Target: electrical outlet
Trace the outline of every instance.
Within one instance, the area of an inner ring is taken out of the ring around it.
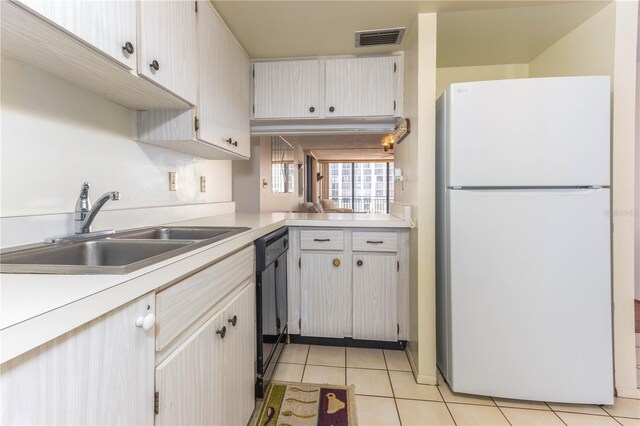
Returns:
[[[200,192],[206,192],[206,176],[200,176]]]
[[[169,172],[169,191],[176,191],[176,173],[174,172]]]

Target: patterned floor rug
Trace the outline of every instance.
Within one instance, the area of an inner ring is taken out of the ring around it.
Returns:
[[[269,385],[254,424],[256,426],[353,426],[357,425],[355,406],[355,390],[353,386],[322,385],[281,382],[274,382]]]

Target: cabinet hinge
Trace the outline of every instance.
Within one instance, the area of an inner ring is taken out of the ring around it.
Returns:
[[[200,118],[196,117],[194,119],[194,125],[195,131],[198,131],[200,127],[199,119]]]
[[[198,10],[198,3],[199,2],[195,1],[195,11],[197,14]]]
[[[252,72],[252,77],[255,78],[255,69],[253,69]]]
[[[301,258],[299,258],[299,269],[301,269]]]
[[[154,414],[156,414],[156,416],[159,412],[159,392],[155,392],[154,395]]]
[[[255,115],[255,105],[253,105],[252,110],[252,111]]]
[[[393,104],[393,109],[395,112],[396,108],[396,102],[394,99]]]
[[[395,62],[394,61],[393,68],[394,74],[397,70],[397,66]]]
[[[299,332],[301,329],[301,319],[300,317],[298,323],[299,321]]]
[[[399,261],[397,261],[397,269],[398,273],[399,271],[400,266]]]
[[[397,333],[399,336],[400,332],[400,327],[398,323],[397,325]]]

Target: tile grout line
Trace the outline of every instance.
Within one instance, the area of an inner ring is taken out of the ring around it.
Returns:
[[[447,401],[446,401],[442,392],[439,385],[437,385],[437,390],[442,398],[446,408],[449,413],[450,416],[455,425],[457,426],[457,423],[450,409]],[[437,376],[436,378],[436,383],[437,381]]]
[[[392,392],[393,399],[396,410],[397,417],[400,424],[400,426],[402,426],[402,421],[397,403],[397,399],[395,395],[395,392],[388,367],[388,365],[384,351],[385,350],[381,350],[383,357],[389,382]]]
[[[505,414],[502,410],[502,409],[497,403],[494,398],[495,397],[490,397],[490,398],[498,409],[501,414],[502,414],[504,418],[510,426],[512,424]]]
[[[307,353],[305,359],[305,361],[301,378],[300,382],[303,383],[304,373],[305,373],[308,359],[310,353],[311,345],[308,345],[307,349]]]
[[[545,406],[549,408],[554,415],[566,426],[567,424],[559,415],[547,402],[543,402]]]

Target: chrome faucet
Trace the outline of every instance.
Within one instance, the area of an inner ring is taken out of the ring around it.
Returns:
[[[90,186],[86,181],[82,186],[80,194],[75,207],[75,230],[76,234],[85,234],[91,232],[91,225],[98,212],[108,200],[112,200],[116,201],[120,199],[120,193],[116,191],[105,193],[99,198],[92,207],[88,194]]]

